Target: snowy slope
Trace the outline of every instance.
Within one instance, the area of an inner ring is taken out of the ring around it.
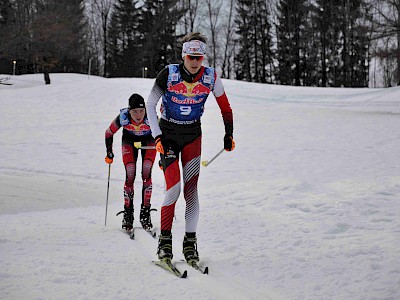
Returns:
[[[286,87],[225,80],[224,84],[234,111],[236,149],[230,153],[224,153],[208,167],[202,167],[199,185],[201,213],[198,231],[198,246],[202,263],[210,267],[210,275],[204,275],[188,268],[188,279],[178,279],[152,265],[151,260],[155,259],[157,242],[141,230],[137,230],[137,239],[133,242],[120,229],[121,218],[114,215],[123,207],[122,192],[124,173],[120,148],[121,131],[114,139],[115,160],[112,164],[107,226],[104,226],[108,166],[104,162],[104,131],[122,107],[127,106],[127,98],[135,92],[147,97],[153,84],[151,79],[110,79],[74,74],[51,74],[52,84],[46,87],[42,75],[11,76],[12,86],[0,86],[0,265],[0,299],[324,299],[400,299],[400,88],[380,89],[351,89]],[[208,100],[203,118],[203,160],[209,159],[222,148],[223,126],[218,106],[212,96]],[[179,268],[186,269],[181,252],[184,229],[184,198],[178,200],[173,230],[175,259]],[[153,207],[159,210],[153,214],[153,223],[158,228],[164,185],[161,171],[156,167],[153,171]],[[141,190],[138,173],[136,189]],[[136,196],[135,205],[139,205],[140,199]],[[139,209],[134,213],[137,221]]]

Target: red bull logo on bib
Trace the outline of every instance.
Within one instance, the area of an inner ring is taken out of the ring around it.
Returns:
[[[174,85],[171,83],[169,83],[168,90],[170,92],[172,92],[179,95],[183,95],[187,97],[190,97],[202,95],[207,95],[211,92],[209,88],[200,82],[190,83],[184,82],[180,82]]]

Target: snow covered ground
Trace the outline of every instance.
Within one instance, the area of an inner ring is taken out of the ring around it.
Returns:
[[[182,197],[178,200],[173,230],[175,259],[179,268],[188,270],[188,279],[176,278],[151,263],[156,257],[157,241],[141,230],[137,230],[137,239],[133,241],[120,230],[121,218],[114,215],[123,207],[122,192],[124,173],[120,148],[121,131],[114,139],[115,160],[112,164],[107,226],[104,225],[108,167],[105,163],[104,131],[121,108],[127,106],[128,98],[134,91],[147,97],[153,84],[152,79],[107,79],[75,74],[51,74],[52,85],[44,85],[43,75],[11,76],[12,86],[0,86],[0,299],[361,299],[400,299],[400,87],[384,89],[356,89],[288,87],[223,80],[234,112],[236,149],[230,153],[225,152],[208,167],[202,167],[199,185],[201,213],[198,231],[198,246],[202,264],[209,266],[210,274],[204,275],[187,267],[181,260],[182,241],[184,232],[184,201]],[[208,99],[203,120],[203,160],[208,160],[222,148],[223,126],[218,106],[212,96]],[[161,171],[156,167],[153,171],[153,192],[152,205],[159,210],[153,213],[153,224],[159,228],[159,212],[163,197],[164,185]],[[135,205],[139,205],[140,199],[136,196]],[[139,209],[134,213],[137,222]],[[136,188],[140,190],[138,178]]]

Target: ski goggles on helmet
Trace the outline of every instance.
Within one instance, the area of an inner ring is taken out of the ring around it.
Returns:
[[[198,40],[193,40],[191,41],[186,42],[183,44],[182,53],[182,57],[184,57],[188,55],[195,56],[204,56],[206,53],[206,45],[205,43]]]

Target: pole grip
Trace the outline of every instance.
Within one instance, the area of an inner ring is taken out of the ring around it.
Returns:
[[[224,148],[218,152],[210,161],[204,161],[202,162],[203,166],[208,166],[213,161],[220,155],[224,152],[225,149]]]

